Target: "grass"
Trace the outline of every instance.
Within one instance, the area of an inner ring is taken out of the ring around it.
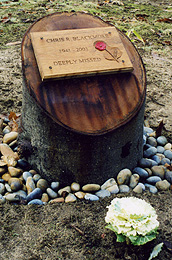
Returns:
[[[101,1],[105,3],[101,5],[96,1],[89,1],[73,0],[69,1],[59,0],[51,0],[47,1],[43,0],[32,0],[28,1],[22,0],[15,0],[11,1],[5,0],[1,0],[0,5],[0,35],[1,39],[0,46],[2,48],[7,48],[6,44],[10,42],[21,41],[25,32],[31,24],[39,18],[51,13],[58,12],[62,12],[66,11],[71,12],[83,11],[95,15],[100,16],[102,19],[111,23],[125,33],[131,29],[134,29],[143,39],[147,45],[154,44],[158,48],[163,48],[164,44],[171,43],[172,34],[171,23],[162,19],[170,19],[172,10],[172,6],[169,5],[165,10],[163,5],[158,5],[144,4],[144,0],[140,3],[133,0],[124,1],[123,3],[119,1]],[[130,36],[136,45],[144,44],[137,41],[137,37],[132,33]],[[161,21],[157,21],[161,19]]]

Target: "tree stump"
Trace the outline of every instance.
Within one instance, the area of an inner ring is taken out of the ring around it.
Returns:
[[[118,30],[121,39],[131,60],[134,70],[129,73],[105,75],[42,82],[37,65],[32,46],[30,33],[33,32],[103,27],[112,26],[106,23],[99,18],[87,14],[79,13],[55,13],[42,18],[33,24],[28,30],[23,38],[22,47],[22,65],[24,81],[23,86],[23,95],[22,116],[21,125],[22,131],[19,135],[19,142],[27,140],[30,142],[33,148],[33,152],[28,159],[32,166],[41,173],[41,175],[49,181],[57,180],[66,185],[76,181],[81,184],[92,183],[97,183],[101,184],[111,177],[115,177],[120,170],[127,167],[131,169],[136,166],[138,161],[142,156],[142,148],[144,111],[144,107],[146,87],[146,81],[145,70],[141,59],[137,51],[125,34]]]

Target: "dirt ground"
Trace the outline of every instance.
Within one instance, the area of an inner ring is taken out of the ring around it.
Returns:
[[[95,202],[79,201],[75,203],[40,206],[32,205],[28,206],[7,204],[0,206],[0,259],[5,260],[54,260],[59,259],[68,260],[70,259],[83,260],[147,260],[154,246],[163,241],[168,241],[172,243],[172,191],[165,191],[154,195],[147,192],[141,195],[137,195],[138,198],[143,198],[153,206],[157,213],[160,224],[159,229],[159,233],[156,239],[143,246],[138,247],[116,242],[115,236],[113,232],[105,228],[105,216],[107,211],[107,207],[114,196]],[[149,121],[151,127],[156,128],[161,120],[163,119],[165,126],[164,134],[172,141],[172,108],[171,104],[172,96],[172,55],[171,44],[165,44],[154,48],[155,40],[145,48],[140,44],[138,48],[146,68],[147,74],[147,94],[145,114],[145,119]],[[1,49],[0,58],[0,114],[7,114],[11,111],[21,114],[22,98],[22,76],[20,56],[20,45],[15,44]],[[163,249],[155,259],[159,260],[172,259],[172,254],[164,246]],[[168,1],[152,1],[152,4],[162,4],[165,10],[169,5]],[[136,195],[130,193],[116,196],[120,197]],[[151,1],[141,1],[145,3]],[[171,35],[169,34],[169,42]]]

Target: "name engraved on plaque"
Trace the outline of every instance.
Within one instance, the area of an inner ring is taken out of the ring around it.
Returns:
[[[133,67],[123,44],[120,39],[118,32],[115,27],[100,27],[102,28],[79,29],[42,32],[35,32],[31,33],[31,38],[34,51],[40,73],[42,80],[59,78],[74,77],[88,75],[94,75],[100,73],[112,73],[122,71],[132,71]]]

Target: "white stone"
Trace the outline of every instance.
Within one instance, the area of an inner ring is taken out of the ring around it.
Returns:
[[[164,147],[165,150],[171,150],[172,146],[172,144],[171,143],[167,143]]]
[[[101,187],[102,190],[106,189],[114,185],[117,185],[117,183],[115,179],[113,178],[111,178],[107,180]]]
[[[73,202],[77,201],[77,199],[75,195],[71,193],[70,193],[66,196],[65,201],[65,203]]]
[[[74,192],[76,192],[80,190],[80,184],[75,182],[74,181],[71,185],[71,190]]]
[[[116,184],[112,186],[107,188],[108,191],[112,194],[117,194],[119,192],[119,188],[117,184]]]
[[[12,132],[5,134],[3,138],[3,143],[9,144],[10,143],[16,139],[17,139],[18,135],[18,133],[13,131]]]

